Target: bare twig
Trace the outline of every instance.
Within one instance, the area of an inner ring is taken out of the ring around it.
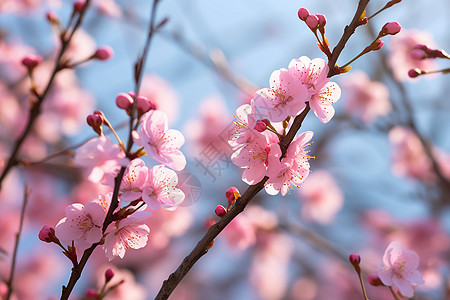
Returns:
[[[16,236],[15,244],[13,254],[9,279],[7,282],[7,288],[8,292],[7,293],[6,300],[9,300],[12,294],[13,290],[13,285],[14,275],[16,264],[17,253],[19,244],[20,236],[22,231],[25,212],[25,209],[28,202],[28,199],[30,192],[28,189],[27,183],[26,185],[25,183],[23,202],[21,210],[19,228],[17,233]]]

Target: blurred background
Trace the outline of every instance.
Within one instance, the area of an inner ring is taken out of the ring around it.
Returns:
[[[347,258],[350,253],[359,253],[370,299],[393,299],[387,288],[369,286],[366,275],[376,272],[388,243],[395,240],[419,254],[421,260],[419,268],[427,283],[417,287],[414,299],[449,299],[450,199],[449,76],[439,74],[408,78],[407,71],[415,67],[430,70],[449,68],[448,60],[416,60],[410,55],[415,44],[424,44],[437,49],[450,50],[449,25],[450,1],[403,1],[377,16],[355,33],[340,56],[337,64],[344,65],[369,44],[386,22],[397,21],[403,26],[399,35],[383,37],[385,44],[381,51],[369,53],[353,63],[351,72],[331,78],[342,87],[342,98],[335,104],[336,116],[327,124],[323,124],[310,112],[300,131],[314,130],[314,143],[308,148],[316,159],[310,160],[312,172],[304,184],[288,196],[269,196],[264,191],[254,198],[248,208],[217,238],[213,247],[195,266],[173,293],[173,299],[363,299],[357,276]],[[144,249],[128,251],[124,258],[108,262],[101,249],[97,249],[74,292],[74,299],[83,299],[88,288],[102,287],[104,270],[113,265],[117,273],[116,279],[125,278],[125,283],[104,299],[152,299],[168,276],[203,236],[218,204],[226,205],[225,190],[234,185],[243,193],[247,186],[240,178],[243,171],[230,162],[232,151],[227,142],[236,108],[250,101],[255,91],[268,85],[270,75],[274,70],[287,67],[290,61],[301,56],[327,58],[316,45],[315,37],[297,15],[299,7],[327,16],[326,34],[332,50],[356,11],[357,1],[314,1],[160,0],[157,21],[167,17],[169,22],[153,37],[141,92],[168,114],[170,126],[183,132],[187,140],[182,150],[188,159],[187,168],[179,174],[179,184],[188,196],[175,212],[158,209],[151,217],[149,243]],[[133,66],[144,45],[152,1],[130,0],[96,0],[88,11],[81,30],[76,33],[68,54],[74,62],[87,57],[100,45],[110,45],[115,55],[107,61],[92,61],[60,74],[39,119],[20,156],[27,166],[16,168],[7,177],[0,195],[1,218],[0,223],[0,273],[2,281],[8,278],[14,239],[18,226],[25,181],[32,191],[26,209],[24,231],[20,242],[15,285],[17,299],[59,299],[60,287],[68,281],[71,264],[56,247],[39,241],[36,236],[43,225],[54,226],[64,215],[65,206],[74,202],[87,203],[108,189],[88,182],[71,160],[70,152],[42,162],[46,157],[68,148],[72,149],[95,134],[85,121],[86,115],[101,109],[125,140],[127,115],[115,105],[116,94],[134,90]],[[24,1],[0,0],[0,167],[4,165],[13,141],[22,129],[27,116],[29,85],[26,70],[20,62],[25,55],[40,54],[45,61],[36,71],[37,85],[44,85],[60,43],[44,15],[53,10],[65,25],[72,12],[72,1],[44,0]],[[388,1],[377,0],[369,3],[366,15],[371,16]]]

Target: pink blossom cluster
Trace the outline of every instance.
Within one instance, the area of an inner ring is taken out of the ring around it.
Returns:
[[[328,73],[328,67],[323,59],[318,58],[312,60],[304,56],[290,62],[289,69],[282,69],[274,71],[270,78],[270,88],[264,88],[257,91],[251,103],[240,106],[236,111],[236,127],[229,142],[234,150],[231,159],[234,164],[245,169],[241,179],[248,184],[255,184],[260,181],[266,176],[268,177],[265,187],[267,193],[274,195],[280,192],[284,196],[288,191],[291,185],[298,186],[305,180],[309,173],[308,151],[305,149],[314,134],[310,131],[305,132],[294,139],[284,156],[279,145],[280,139],[285,134],[290,122],[305,109],[308,103],[316,116],[324,123],[330,121],[335,112],[332,104],[339,99],[341,92],[339,86],[333,82],[329,82]]]
[[[121,168],[126,167],[119,189],[119,205],[113,216],[114,221],[104,231],[103,226],[112,201],[113,193],[101,194],[97,200],[85,204],[77,203],[69,205],[66,209],[66,216],[58,222],[54,231],[56,238],[68,245],[67,255],[73,258],[73,246],[79,251],[83,251],[96,243],[103,244],[103,248],[108,259],[112,259],[116,256],[123,258],[127,249],[139,249],[146,246],[150,229],[145,223],[152,214],[144,210],[148,207],[153,210],[163,207],[164,209],[173,210],[184,200],[185,195],[182,190],[177,187],[178,179],[177,174],[166,166],[180,171],[185,167],[186,159],[179,149],[184,143],[184,138],[180,131],[168,129],[167,117],[163,111],[152,110],[142,115],[140,133],[133,131],[133,136],[137,144],[143,147],[151,158],[166,165],[158,165],[148,168],[143,160],[138,158],[132,159],[126,158],[123,145],[115,144],[107,137],[101,135],[90,140],[78,149],[74,158],[75,163],[85,168],[88,180],[114,187],[114,181]],[[49,242],[56,241],[48,236],[49,229],[44,227],[41,233],[42,240]],[[106,117],[101,113],[93,114],[101,119]],[[121,207],[121,202],[129,202],[127,206]]]

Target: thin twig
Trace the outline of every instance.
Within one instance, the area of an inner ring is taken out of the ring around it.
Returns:
[[[19,243],[20,237],[22,231],[25,212],[25,209],[28,202],[28,199],[30,192],[28,188],[27,184],[25,184],[23,201],[20,218],[19,229],[16,235],[15,245],[14,248],[11,267],[9,278],[7,285],[8,292],[7,293],[6,300],[9,300],[12,294],[13,290],[13,286],[14,274],[16,265],[16,261]]]
[[[48,83],[43,92],[37,95],[37,101],[31,105],[29,115],[30,115],[24,130],[20,136],[16,141],[10,156],[2,173],[0,176],[0,191],[1,189],[2,183],[5,178],[11,169],[16,166],[18,162],[17,157],[22,146],[26,138],[30,133],[34,123],[40,114],[42,105],[52,85],[57,73],[61,70],[61,60],[76,31],[80,26],[84,17],[86,11],[90,4],[91,0],[86,0],[84,8],[80,13],[78,20],[74,26],[72,31],[67,39],[62,38],[62,43],[61,48],[58,54],[56,62]]]

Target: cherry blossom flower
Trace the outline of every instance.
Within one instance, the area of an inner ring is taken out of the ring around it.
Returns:
[[[183,134],[177,130],[172,129],[168,129],[168,123],[167,116],[164,112],[157,110],[153,110],[143,115],[141,129],[141,135],[134,130],[133,135],[135,143],[139,146],[143,146],[148,155],[153,159],[177,171],[183,170],[186,164],[186,159],[182,152],[178,149],[184,144],[185,140]]]
[[[122,179],[122,182],[119,194],[122,200],[128,202],[135,200],[140,198],[142,194],[142,190],[147,181],[148,169],[145,165],[144,161],[140,159],[133,159],[130,163]]]
[[[423,284],[424,282],[421,273],[417,270],[419,263],[419,257],[413,250],[404,250],[398,242],[394,241],[389,244],[383,256],[383,264],[378,271],[378,275],[383,283],[388,286],[395,286],[404,295],[409,298],[413,297],[414,294],[413,287],[419,284]]]
[[[329,122],[334,115],[335,111],[331,104],[335,103],[340,97],[341,91],[338,85],[333,82],[329,82],[329,78],[327,78],[328,71],[329,69],[324,59],[318,58],[311,60],[307,56],[303,56],[298,59],[293,59],[289,65],[289,73],[307,87],[307,92],[309,95],[305,101],[309,101],[310,106],[315,115],[324,123]]]
[[[112,186],[114,185],[114,179],[121,167],[125,165],[129,161],[125,157],[125,155],[118,144],[114,144],[108,137],[100,136],[90,140],[78,149],[76,152],[74,160],[76,164],[86,168],[88,174],[88,180],[98,183],[101,183]]]
[[[279,193],[280,191],[283,196],[287,193],[288,189],[291,187],[291,183],[298,187],[306,178],[309,174],[309,170],[310,166],[308,161],[309,157],[305,148],[313,136],[313,132],[309,131],[303,133],[294,139],[294,140],[289,147],[284,158],[283,158],[277,175],[273,176],[269,176],[269,180],[266,182],[265,189],[268,194],[275,195]]]
[[[342,207],[344,201],[344,197],[342,192],[337,184],[331,174],[323,170],[319,170],[314,172],[306,178],[306,182],[299,191],[300,200],[302,204],[301,214],[303,220],[310,221],[314,221],[323,224],[327,224],[331,222],[336,214]]]
[[[231,136],[229,143],[234,149],[236,149],[247,143],[249,143],[254,139],[255,135],[259,135],[259,133],[255,130],[255,126],[257,122],[256,109],[254,100],[251,100],[250,104],[245,104],[239,107],[236,111],[236,117],[234,133]]]
[[[111,260],[116,256],[123,258],[127,249],[139,249],[145,246],[147,243],[150,230],[148,226],[143,223],[151,216],[151,212],[138,211],[124,219],[115,224],[116,229],[108,233],[105,239],[105,243],[103,247],[107,258]]]
[[[430,34],[426,32],[415,30],[404,30],[391,38],[390,45],[390,54],[388,62],[394,74],[394,76],[398,81],[412,80],[408,75],[408,71],[411,69],[418,68],[424,70],[429,70],[436,69],[436,62],[432,59],[419,59],[410,54],[416,49],[414,47],[418,44],[424,44],[434,49],[434,43]]]
[[[383,83],[379,82],[371,81],[367,74],[362,71],[353,71],[352,73],[344,77],[341,83],[345,97],[345,107],[348,112],[366,124],[371,124],[375,121],[377,117],[387,115],[392,109],[389,99],[389,90]]]
[[[306,106],[305,101],[308,101],[308,97],[307,88],[293,76],[286,69],[282,68],[273,72],[270,77],[270,89],[266,88],[260,89],[255,93],[254,100],[261,118],[266,118],[274,122],[279,122],[284,120],[289,116],[297,116]]]
[[[155,210],[161,207],[170,210],[174,210],[185,198],[183,191],[176,187],[178,180],[177,174],[172,170],[169,169],[162,165],[158,165],[151,168],[148,172],[148,180],[142,192],[142,198],[151,209]]]
[[[104,210],[98,203],[90,202],[85,205],[78,203],[70,205],[66,208],[66,217],[59,221],[55,228],[55,232],[57,237],[70,246],[73,240],[80,251],[84,250],[90,247],[94,243],[99,242],[103,236],[102,231],[102,227],[105,216]]]
[[[242,180],[248,184],[252,185],[262,180],[266,176],[270,177],[276,175],[279,171],[281,152],[281,150],[278,144],[279,141],[277,136],[270,132],[264,132],[264,134],[256,135],[253,141],[244,145],[239,149],[233,153],[231,159],[234,164],[245,169],[242,175]]]

